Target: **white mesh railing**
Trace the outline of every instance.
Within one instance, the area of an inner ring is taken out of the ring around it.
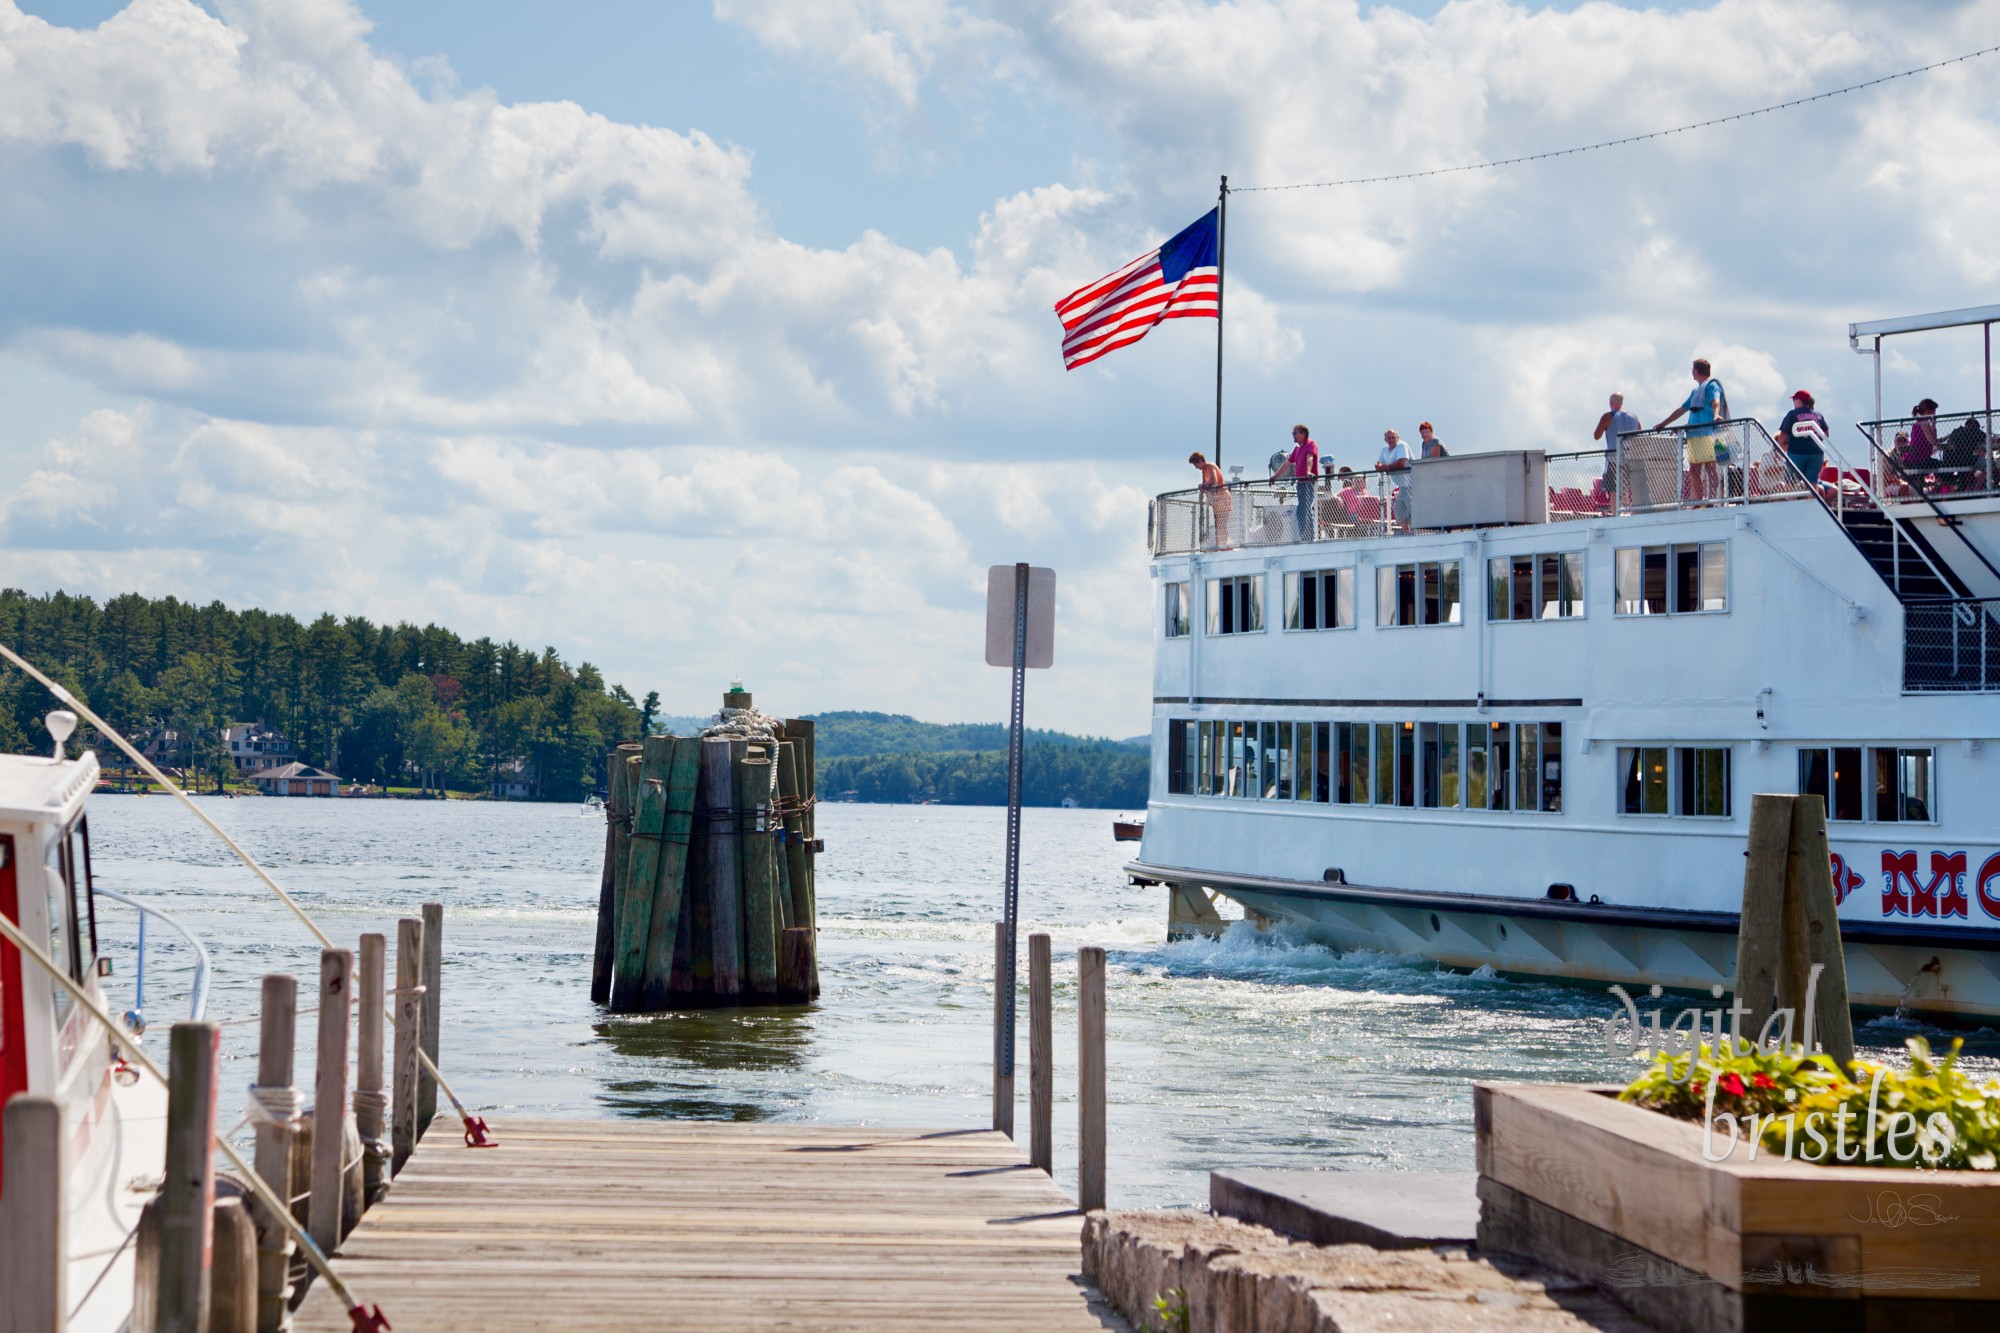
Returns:
[[[1755,419],[1745,419],[1625,435],[1616,451],[1599,450],[1545,455],[1548,522],[1558,522],[1614,515],[1808,498],[1818,481],[1801,475],[1785,452]],[[1150,520],[1154,555],[1377,537],[1410,530],[1408,474],[1370,472],[1318,478],[1305,522],[1301,522],[1296,485],[1290,481],[1239,482],[1223,488],[1172,492],[1155,499]]]

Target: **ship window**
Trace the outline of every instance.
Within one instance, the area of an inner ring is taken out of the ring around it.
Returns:
[[[1175,719],[1168,722],[1167,760],[1168,764],[1167,787],[1169,794],[1189,794],[1188,777],[1193,768],[1189,749],[1193,736],[1193,730],[1187,721]]]
[[[1478,724],[1467,725],[1465,737],[1466,805],[1468,809],[1486,809],[1488,801],[1486,729]]]
[[[1245,724],[1239,721],[1225,724],[1227,751],[1227,763],[1222,794],[1238,798],[1245,794],[1245,772],[1246,760],[1254,761],[1254,738],[1246,748]]]
[[[1727,747],[1689,747],[1647,746],[1619,748],[1618,757],[1621,788],[1620,813],[1642,815],[1667,815],[1695,818],[1730,818],[1732,811],[1731,784],[1731,753]]]
[[[1370,725],[1365,723],[1340,723],[1336,725],[1338,749],[1336,769],[1338,781],[1337,800],[1339,804],[1371,804]]]
[[[1545,722],[1540,725],[1540,759],[1541,781],[1539,810],[1549,813],[1561,813],[1563,808],[1562,791],[1563,774],[1562,767],[1561,722]]]
[[[1730,751],[1726,748],[1677,748],[1675,754],[1678,795],[1678,814],[1691,817],[1729,817],[1731,812],[1730,795]]]
[[[1315,802],[1327,803],[1332,800],[1333,772],[1332,725],[1327,723],[1313,724],[1313,746],[1314,758],[1312,768],[1314,779],[1312,798]]]
[[[1189,631],[1189,610],[1188,585],[1184,582],[1169,582],[1164,585],[1165,593],[1164,620],[1165,637],[1171,638],[1188,636]]]
[[[1346,568],[1312,571],[1288,571],[1284,577],[1285,601],[1285,629],[1290,630],[1310,630],[1352,628],[1354,624],[1354,569]]]
[[[1284,722],[1275,724],[1275,755],[1268,780],[1266,794],[1270,799],[1287,800],[1292,798],[1295,781],[1294,723]]]
[[[1418,729],[1418,748],[1421,773],[1421,804],[1429,809],[1441,806],[1443,792],[1442,771],[1442,755],[1439,724],[1423,722]]]
[[[1618,758],[1622,787],[1620,810],[1626,814],[1664,815],[1669,813],[1668,747],[1619,747]]]
[[[1618,615],[1653,615],[1722,611],[1727,609],[1727,544],[1720,542],[1620,549],[1615,552],[1615,609]]]
[[[1497,621],[1573,618],[1585,615],[1583,592],[1583,557],[1581,551],[1493,558],[1489,560],[1489,619]]]
[[[1261,576],[1251,575],[1206,580],[1207,603],[1206,618],[1207,631],[1211,636],[1260,631],[1263,627]]]
[[[1418,563],[1379,567],[1377,571],[1377,626],[1397,626],[1457,624],[1461,622],[1461,569],[1458,561]]]
[[[1934,822],[1934,752],[1927,748],[1872,747],[1810,747],[1799,750],[1799,792],[1820,796],[1826,802],[1829,820],[1837,822]]]
[[[1487,808],[1494,810],[1510,810],[1510,777],[1513,771],[1510,729],[1506,724],[1496,722],[1487,725],[1484,731],[1487,753]]]
[[[1440,746],[1440,779],[1438,804],[1447,808],[1457,808],[1461,802],[1460,777],[1460,728],[1458,724],[1447,724],[1441,729]]]

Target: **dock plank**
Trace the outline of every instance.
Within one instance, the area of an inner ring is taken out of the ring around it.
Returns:
[[[1080,1217],[1069,1199],[1004,1136],[994,1132],[692,1122],[506,1120],[499,1149],[468,1151],[451,1135],[434,1131],[419,1145],[383,1203],[371,1210],[336,1255],[336,1267],[359,1299],[380,1305],[399,1333],[530,1333],[538,1330],[941,1328],[1095,1330],[1128,1328],[1080,1275]],[[327,1288],[318,1283],[297,1312],[298,1333],[346,1333],[350,1323]]]

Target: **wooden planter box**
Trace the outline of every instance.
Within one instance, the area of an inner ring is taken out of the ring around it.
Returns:
[[[1809,1328],[1815,1333],[1894,1327],[1900,1333],[2000,1328],[2000,1173],[1792,1163],[1761,1150],[1753,1162],[1742,1145],[1724,1162],[1704,1159],[1702,1126],[1615,1101],[1612,1089],[1574,1085],[1480,1084],[1474,1088],[1482,1252],[1520,1255],[1592,1280],[1661,1329],[1702,1330]]]

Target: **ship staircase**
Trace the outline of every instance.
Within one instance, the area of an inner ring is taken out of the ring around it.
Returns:
[[[1949,534],[1998,580],[2000,573],[1961,531],[1957,520],[1940,507],[1922,477],[1911,477],[1865,432],[1872,469],[1855,471],[1829,451],[1834,464],[1816,492],[1830,515],[1902,604],[1904,615],[1904,693],[2000,692],[2000,599],[1978,597],[1953,566],[1916,526],[1890,512],[1878,502],[1886,496],[1924,503],[1939,521],[1939,534]]]

